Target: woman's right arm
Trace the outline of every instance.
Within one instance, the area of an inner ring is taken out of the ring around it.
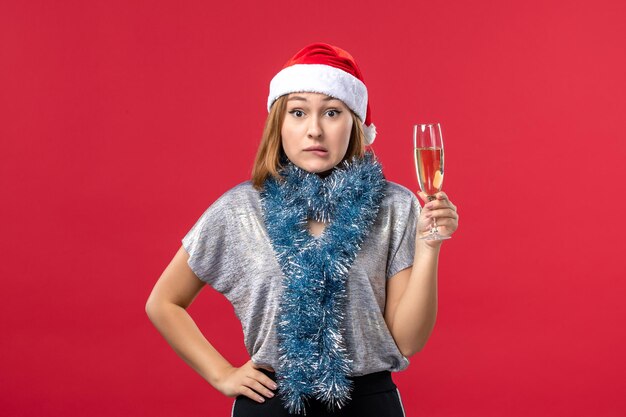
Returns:
[[[217,390],[230,397],[244,395],[258,402],[264,402],[262,395],[273,397],[274,395],[270,389],[276,389],[275,383],[257,368],[250,360],[239,368],[233,366],[216,350],[202,334],[186,309],[193,301],[205,284],[194,274],[187,262],[189,256],[182,245],[155,285],[146,303],[146,313],[156,328],[179,356]]]

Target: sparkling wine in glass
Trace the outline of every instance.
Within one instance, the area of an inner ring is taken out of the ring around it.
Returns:
[[[443,182],[444,166],[444,150],[440,123],[415,124],[413,135],[415,166],[419,185],[422,191],[426,194],[429,201],[436,199],[435,194],[441,190]],[[420,238],[426,240],[441,240],[448,239],[451,237],[440,235],[437,228],[436,219],[433,219],[433,224],[429,234]]]

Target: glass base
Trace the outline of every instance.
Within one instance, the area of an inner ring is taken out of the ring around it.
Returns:
[[[433,241],[437,241],[450,239],[451,237],[449,236],[445,236],[441,235],[436,231],[431,231],[428,235],[421,237],[420,240]]]

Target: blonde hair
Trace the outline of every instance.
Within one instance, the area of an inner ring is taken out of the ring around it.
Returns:
[[[270,175],[278,180],[282,179],[278,171],[283,167],[280,163],[280,159],[284,152],[282,147],[281,130],[284,118],[287,99],[286,95],[278,98],[273,104],[267,117],[261,141],[256,156],[254,165],[252,171],[252,182],[254,187],[258,190],[262,188],[265,181]],[[353,158],[355,156],[362,158],[365,153],[365,138],[362,126],[362,122],[354,112],[350,110],[353,121],[349,144],[345,155],[342,161]]]

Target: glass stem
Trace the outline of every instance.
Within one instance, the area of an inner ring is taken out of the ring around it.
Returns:
[[[439,233],[438,232],[436,218],[433,217],[433,224],[430,231],[431,235],[435,235]],[[436,200],[436,197],[433,195],[428,195],[427,198],[429,202],[432,201]]]

